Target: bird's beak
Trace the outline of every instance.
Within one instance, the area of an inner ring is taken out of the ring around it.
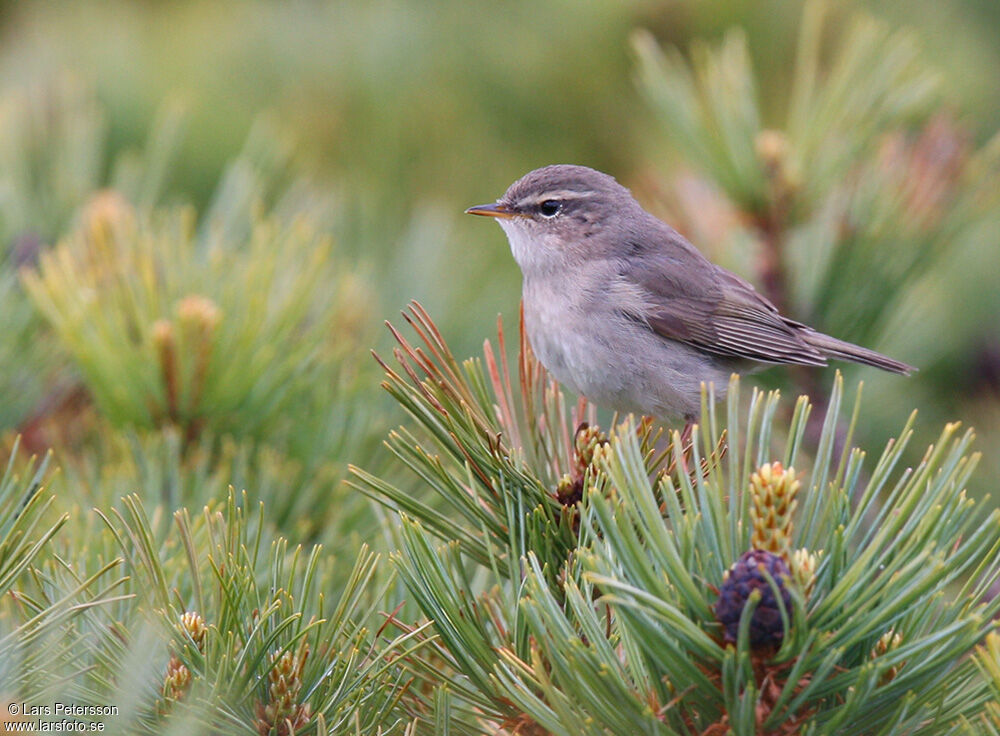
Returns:
[[[493,217],[498,218],[512,218],[517,214],[498,202],[494,204],[487,204],[470,207],[464,212],[468,214]]]

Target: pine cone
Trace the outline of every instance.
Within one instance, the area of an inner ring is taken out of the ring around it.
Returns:
[[[771,576],[780,591],[786,614],[791,615],[791,598],[786,586],[791,577],[789,567],[781,556],[762,550],[754,549],[744,554],[728,571],[715,606],[716,619],[725,627],[725,642],[736,642],[740,618],[745,605],[752,591],[759,590],[761,598],[751,618],[749,632],[750,645],[754,647],[780,644],[785,634],[780,608],[771,586],[764,575],[764,570]]]

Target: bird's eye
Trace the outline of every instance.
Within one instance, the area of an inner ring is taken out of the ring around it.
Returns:
[[[539,207],[539,211],[542,216],[547,218],[551,218],[557,215],[562,210],[562,205],[558,200],[549,199],[542,202]]]

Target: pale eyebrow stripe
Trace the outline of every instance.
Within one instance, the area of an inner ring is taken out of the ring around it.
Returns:
[[[526,201],[526,203],[535,204],[539,204],[547,200],[552,199],[560,200],[589,198],[594,197],[596,193],[592,191],[566,190],[551,190]]]

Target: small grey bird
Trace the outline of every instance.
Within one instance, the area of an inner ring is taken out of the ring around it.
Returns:
[[[604,408],[665,418],[682,417],[690,424],[699,412],[701,382],[713,382],[720,397],[732,372],[747,372],[768,363],[825,366],[828,358],[854,362],[908,375],[914,368],[873,351],[829,336],[781,315],[775,306],[743,279],[708,260],[674,229],[643,209],[627,189],[610,176],[580,165],[552,165],[530,172],[512,185],[496,203],[470,207],[466,213],[497,218],[523,274],[523,307],[529,340],[540,361],[561,383]]]

